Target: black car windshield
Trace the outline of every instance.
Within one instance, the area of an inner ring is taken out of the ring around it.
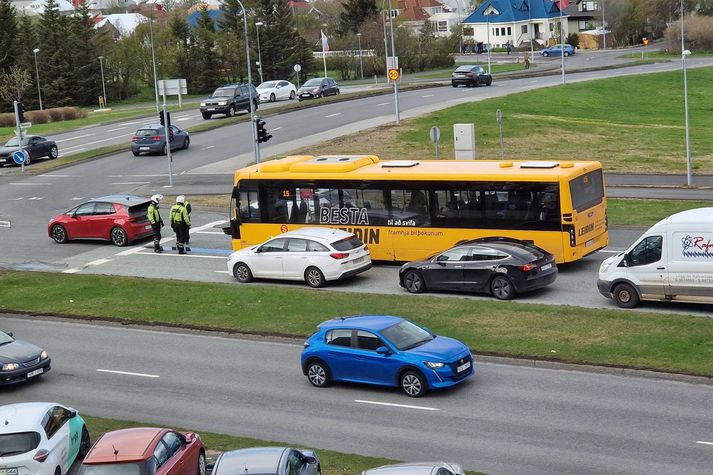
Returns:
[[[234,95],[236,91],[237,87],[222,87],[217,89],[213,92],[212,97],[230,97]]]
[[[382,335],[386,338],[398,349],[402,351],[414,348],[434,339],[436,337],[422,328],[408,321],[404,320],[382,331]]]
[[[468,72],[472,70],[475,66],[471,65],[462,65],[464,66],[459,66],[456,70],[456,72]]]
[[[143,475],[147,473],[142,462],[132,462],[130,463],[93,464],[83,464],[80,471],[80,475]]]
[[[316,87],[321,85],[322,81],[321,79],[309,79],[304,85],[304,87]]]
[[[38,447],[40,440],[40,434],[36,432],[19,432],[21,433],[0,434],[0,457],[23,454],[31,451]]]
[[[338,251],[350,251],[358,248],[364,245],[364,244],[360,239],[355,236],[351,236],[332,243],[331,242],[331,246]]]
[[[20,145],[19,138],[15,137],[14,137],[10,139],[5,143],[5,146],[10,147],[16,147]],[[22,142],[22,145],[26,146],[29,142],[29,138],[25,137]]]
[[[7,334],[1,331],[0,332],[0,345],[2,345],[14,341],[14,338]]]

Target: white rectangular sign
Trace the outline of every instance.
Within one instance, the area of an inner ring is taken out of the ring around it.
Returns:
[[[162,95],[183,95],[187,94],[187,88],[185,79],[170,79],[166,80],[158,80],[159,94]]]

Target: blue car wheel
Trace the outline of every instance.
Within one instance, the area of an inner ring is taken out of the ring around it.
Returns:
[[[416,398],[424,396],[427,391],[427,385],[423,376],[420,373],[410,370],[403,373],[400,378],[400,387],[408,396]]]
[[[310,382],[313,386],[318,387],[326,387],[330,381],[330,377],[328,367],[324,363],[319,360],[314,360],[309,362],[307,366],[307,375]]]

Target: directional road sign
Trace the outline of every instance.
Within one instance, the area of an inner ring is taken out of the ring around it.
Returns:
[[[21,149],[16,151],[12,154],[13,161],[17,164],[20,165],[24,164],[27,158],[27,152]]]

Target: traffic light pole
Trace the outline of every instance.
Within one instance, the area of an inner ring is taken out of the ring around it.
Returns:
[[[170,117],[168,113],[167,108],[165,101],[164,102],[162,108],[165,135],[167,154],[168,165],[169,183],[172,187],[173,184],[172,169],[172,161],[171,148],[169,128],[170,126]]]
[[[19,140],[19,149],[22,150],[23,136],[22,129],[20,125],[20,116],[18,104],[18,101],[13,101],[15,117],[16,127],[16,134]],[[21,173],[22,171],[24,174],[25,166],[24,160],[21,165]]]

